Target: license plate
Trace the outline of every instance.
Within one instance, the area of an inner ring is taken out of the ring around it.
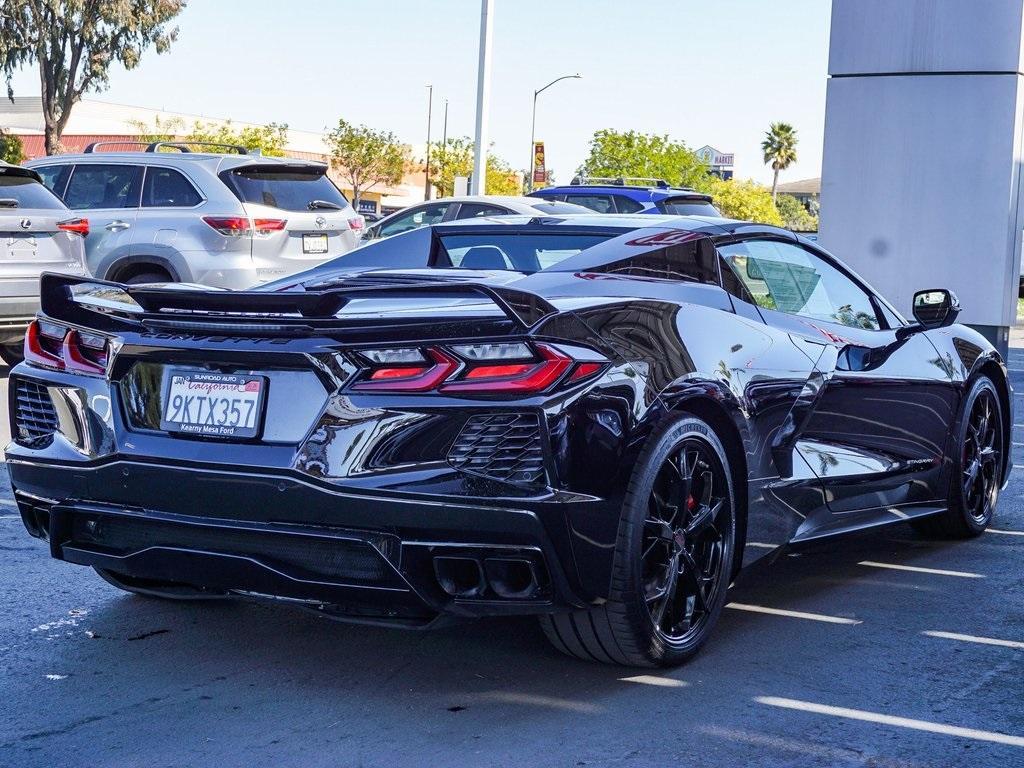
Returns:
[[[207,436],[250,438],[258,433],[266,387],[266,377],[198,372],[171,372],[165,393],[161,427],[165,431]]]
[[[303,252],[307,254],[326,254],[328,251],[328,238],[326,234],[303,234]]]

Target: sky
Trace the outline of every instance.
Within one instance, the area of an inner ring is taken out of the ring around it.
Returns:
[[[771,121],[789,121],[799,133],[798,160],[781,178],[790,181],[820,175],[824,119],[830,1],[826,0],[715,0],[495,0],[490,128],[493,151],[518,169],[529,165],[532,92],[560,75],[580,73],[583,79],[562,81],[538,97],[536,136],[545,142],[548,163],[558,182],[567,183],[586,155],[593,131],[606,128],[665,134],[695,149],[707,144],[735,155],[735,176],[770,182],[772,172],[763,164],[759,145]],[[473,136],[480,22],[480,0],[192,0],[178,18],[179,38],[165,55],[148,49],[136,70],[112,69],[109,89],[91,97],[113,102],[257,123],[283,122],[296,129],[322,131],[343,119],[394,132],[401,140],[420,148],[426,140],[428,84],[434,85],[433,139],[441,136],[444,98],[448,100],[448,136]],[[34,67],[13,78],[16,95],[38,95],[38,75]]]

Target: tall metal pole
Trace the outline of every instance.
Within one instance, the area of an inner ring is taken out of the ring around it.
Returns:
[[[541,93],[560,81],[567,79],[581,79],[582,76],[578,73],[562,76],[552,81],[540,89],[534,91],[533,98],[533,104],[531,124],[531,142],[530,159],[528,165],[528,182],[527,186],[529,191],[533,191],[534,185],[533,177],[535,168],[534,166],[535,152],[535,130],[537,97]]]
[[[448,110],[448,99],[444,98],[444,112],[442,138],[442,153],[440,163],[439,172],[442,183],[442,196],[444,191],[443,187],[444,181],[444,162],[447,150],[447,132]]]
[[[428,115],[427,128],[425,172],[425,200],[430,200],[430,175],[431,129],[432,107],[432,93],[433,85],[427,85],[428,93]]]
[[[475,136],[474,167],[471,194],[484,194],[486,187],[486,176],[488,145],[488,132],[491,67],[491,47],[493,27],[493,0],[481,0],[481,22]]]

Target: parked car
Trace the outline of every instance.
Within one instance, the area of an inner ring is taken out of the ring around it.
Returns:
[[[82,153],[41,158],[25,164],[40,174],[44,183],[72,209],[88,215],[92,226],[85,243],[89,268],[96,277],[128,283],[181,282],[240,289],[298,272],[349,251],[359,243],[364,219],[353,211],[343,194],[328,177],[326,164],[253,154],[241,147],[209,146],[221,152],[191,152],[196,145],[157,141],[142,151],[102,152],[102,144],[92,144]]]
[[[379,213],[362,213],[367,227],[378,222],[385,217]]]
[[[567,186],[552,186],[531,192],[528,196],[555,202],[568,202],[583,206],[599,213],[630,214],[634,213],[688,215],[719,217],[721,213],[714,207],[712,196],[687,188],[673,188],[665,180],[637,178],[585,178],[577,177]]]
[[[44,187],[38,174],[34,171],[0,161],[0,232],[4,241],[0,244],[0,357],[11,366],[21,361],[24,334],[39,308],[39,277],[42,272],[49,271],[78,275],[87,275],[83,240],[89,231],[89,222],[69,211],[61,201]]]
[[[13,370],[9,475],[24,524],[58,559],[94,567],[111,584],[130,592],[170,598],[277,597],[339,619],[419,627],[459,618],[535,614],[558,650],[585,659],[635,666],[679,664],[700,650],[720,615],[734,573],[778,547],[905,520],[925,532],[969,538],[986,530],[1008,477],[1012,405],[1005,364],[981,334],[955,323],[960,305],[946,289],[917,293],[911,323],[835,257],[783,229],[719,218],[595,216],[501,217],[434,225],[381,240],[301,275],[247,293],[129,285],[44,275],[42,313],[30,332],[27,361]]]
[[[437,199],[400,210],[366,228],[364,241],[389,236],[432,224],[474,218],[507,215],[524,215],[539,216],[590,213],[588,209],[574,204],[543,201],[527,197],[503,196],[462,196]]]

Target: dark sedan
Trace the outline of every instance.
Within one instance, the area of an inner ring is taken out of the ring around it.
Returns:
[[[262,291],[234,292],[118,284],[54,275],[43,277],[41,314],[28,333],[25,360],[10,376],[12,442],[6,453],[23,524],[59,559],[90,566],[122,590],[171,598],[249,597],[282,600],[339,619],[420,627],[461,617],[536,614],[555,647],[577,657],[627,665],[673,665],[696,654],[716,622],[735,572],[776,547],[907,520],[927,535],[973,537],[988,526],[1008,474],[1011,401],[1004,362],[980,334],[954,323],[960,306],[945,289],[918,293],[911,323],[838,260],[786,230],[726,220],[644,215],[484,219],[425,228],[375,243]]]

